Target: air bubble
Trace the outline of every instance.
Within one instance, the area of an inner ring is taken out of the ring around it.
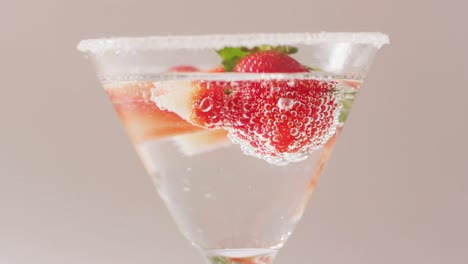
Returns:
[[[208,98],[204,98],[200,103],[198,107],[202,112],[209,112],[213,107],[213,99],[210,97],[206,97]]]
[[[271,92],[274,93],[279,93],[281,89],[280,87],[276,86],[275,86],[271,88]]]
[[[280,98],[278,101],[277,105],[279,109],[284,110],[286,111],[292,109],[295,103],[295,100],[290,98]]]
[[[313,121],[314,119],[311,117],[306,117],[305,119],[304,117],[304,122],[306,126],[310,125]]]
[[[323,118],[322,115],[324,114],[318,113],[317,112],[315,120],[319,121]]]
[[[298,134],[299,136],[299,130],[296,128],[292,128],[290,131],[291,136],[296,137]]]

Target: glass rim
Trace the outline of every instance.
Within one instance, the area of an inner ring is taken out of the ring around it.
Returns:
[[[85,53],[97,54],[109,52],[129,52],[144,51],[167,50],[191,50],[220,49],[226,47],[234,47],[241,46],[249,48],[261,45],[299,45],[297,44],[309,45],[321,43],[337,43],[344,42],[354,44],[362,44],[371,45],[376,48],[380,48],[384,45],[389,43],[389,39],[388,35],[378,32],[319,32],[315,33],[261,33],[239,34],[188,35],[149,36],[145,37],[126,37],[89,39],[80,41],[77,47],[78,50]]]

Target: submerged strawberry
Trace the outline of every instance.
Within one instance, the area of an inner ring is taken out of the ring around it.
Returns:
[[[175,66],[168,69],[167,72],[195,72],[199,71],[199,69],[193,66],[189,65],[177,65],[179,66]]]
[[[201,82],[194,99],[190,120],[195,124],[210,128],[223,127],[229,130],[231,139],[236,143],[241,144],[243,150],[249,154],[273,161],[283,159],[295,161],[305,158],[307,154],[323,145],[333,133],[337,124],[338,104],[333,92],[334,88],[334,83],[312,80],[265,80],[263,81],[217,82]]]
[[[299,161],[305,159],[309,153],[323,146],[334,133],[337,125],[340,107],[338,99],[335,92],[336,82],[311,79],[283,79],[224,81],[212,81],[202,80],[190,82],[190,89],[183,89],[189,85],[180,83],[165,83],[164,93],[160,96],[153,98],[157,105],[176,113],[193,124],[207,128],[223,128],[228,130],[230,139],[235,143],[240,144],[244,153],[264,159],[275,164],[286,164],[292,161]],[[241,50],[235,51],[229,50],[231,60],[225,59],[223,63],[225,70],[232,66],[232,59],[237,63],[232,68],[235,72],[254,73],[283,73],[306,72],[307,68],[303,66],[291,57],[274,49],[260,51],[246,54],[241,58],[236,57]]]
[[[305,158],[307,154],[324,144],[334,132],[337,121],[338,103],[333,94],[335,83],[315,80],[298,79],[294,80],[250,81],[244,83],[233,96],[239,98],[243,107],[237,114],[233,116],[233,120],[239,120],[231,125],[235,128],[231,134],[251,146],[256,154],[268,159],[278,160],[278,155],[286,159],[296,161]],[[248,55],[239,60],[234,68],[235,72],[256,73],[287,73],[308,72],[307,68],[294,59],[283,52],[274,50],[262,51]],[[254,109],[250,114],[248,109]],[[248,150],[244,144],[244,150]]]

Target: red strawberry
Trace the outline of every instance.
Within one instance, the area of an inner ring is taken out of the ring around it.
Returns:
[[[218,68],[214,68],[207,71],[207,72],[212,73],[220,73],[225,72],[224,68],[222,67],[216,67]]]
[[[233,121],[231,125],[235,128],[231,134],[240,139],[241,144],[246,141],[259,155],[265,158],[279,156],[285,154],[293,159],[300,159],[307,153],[322,145],[334,131],[336,124],[338,102],[332,94],[335,83],[312,80],[291,80],[287,81],[275,80],[268,82],[262,82],[256,81],[244,82],[233,96],[238,98],[239,102],[243,107],[240,112],[231,116]],[[305,72],[309,70],[287,54],[274,50],[254,53],[243,57],[234,68],[235,72],[258,73],[284,73]],[[254,109],[250,115],[246,109]],[[230,106],[234,109],[240,109]]]
[[[235,72],[256,73],[287,73],[302,72],[306,72],[309,70],[294,59],[286,54],[275,50],[270,50],[268,51],[263,51],[251,54],[246,56],[239,60],[234,69]]]
[[[193,66],[187,65],[178,65],[180,66],[175,66],[168,69],[167,72],[198,72],[199,70],[199,69]]]
[[[299,160],[306,157],[308,153],[322,146],[334,132],[337,123],[338,113],[338,101],[333,93],[334,83],[312,80],[266,80],[264,81],[241,81],[234,85],[230,82],[200,82],[199,90],[194,95],[193,108],[190,120],[195,124],[210,128],[223,127],[229,129],[232,139],[241,145],[245,152],[275,162],[282,160]]]
[[[286,164],[290,161],[299,161],[305,159],[309,153],[323,146],[334,133],[338,122],[339,109],[339,102],[334,92],[337,82],[311,79],[273,79],[271,80],[214,81],[193,81],[191,89],[185,89],[179,84],[169,85],[162,96],[155,98],[156,104],[176,113],[186,120],[196,125],[208,128],[223,128],[228,129],[232,142],[240,144],[243,151],[247,154],[259,157],[276,164]],[[273,73],[296,72],[304,72],[308,70],[298,62],[285,54],[275,51],[263,51],[246,56],[239,61],[235,67],[235,71],[250,72],[269,72]]]

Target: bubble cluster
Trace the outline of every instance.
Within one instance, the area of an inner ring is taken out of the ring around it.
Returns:
[[[194,103],[195,114],[199,123],[210,128],[226,128],[229,132],[229,137],[232,142],[239,145],[245,154],[263,159],[270,163],[278,165],[285,165],[291,162],[297,162],[305,160],[310,153],[322,147],[335,132],[341,108],[336,88],[336,82],[305,79],[299,80],[287,80],[237,81],[233,86],[231,82],[215,81],[199,83],[204,87]]]

